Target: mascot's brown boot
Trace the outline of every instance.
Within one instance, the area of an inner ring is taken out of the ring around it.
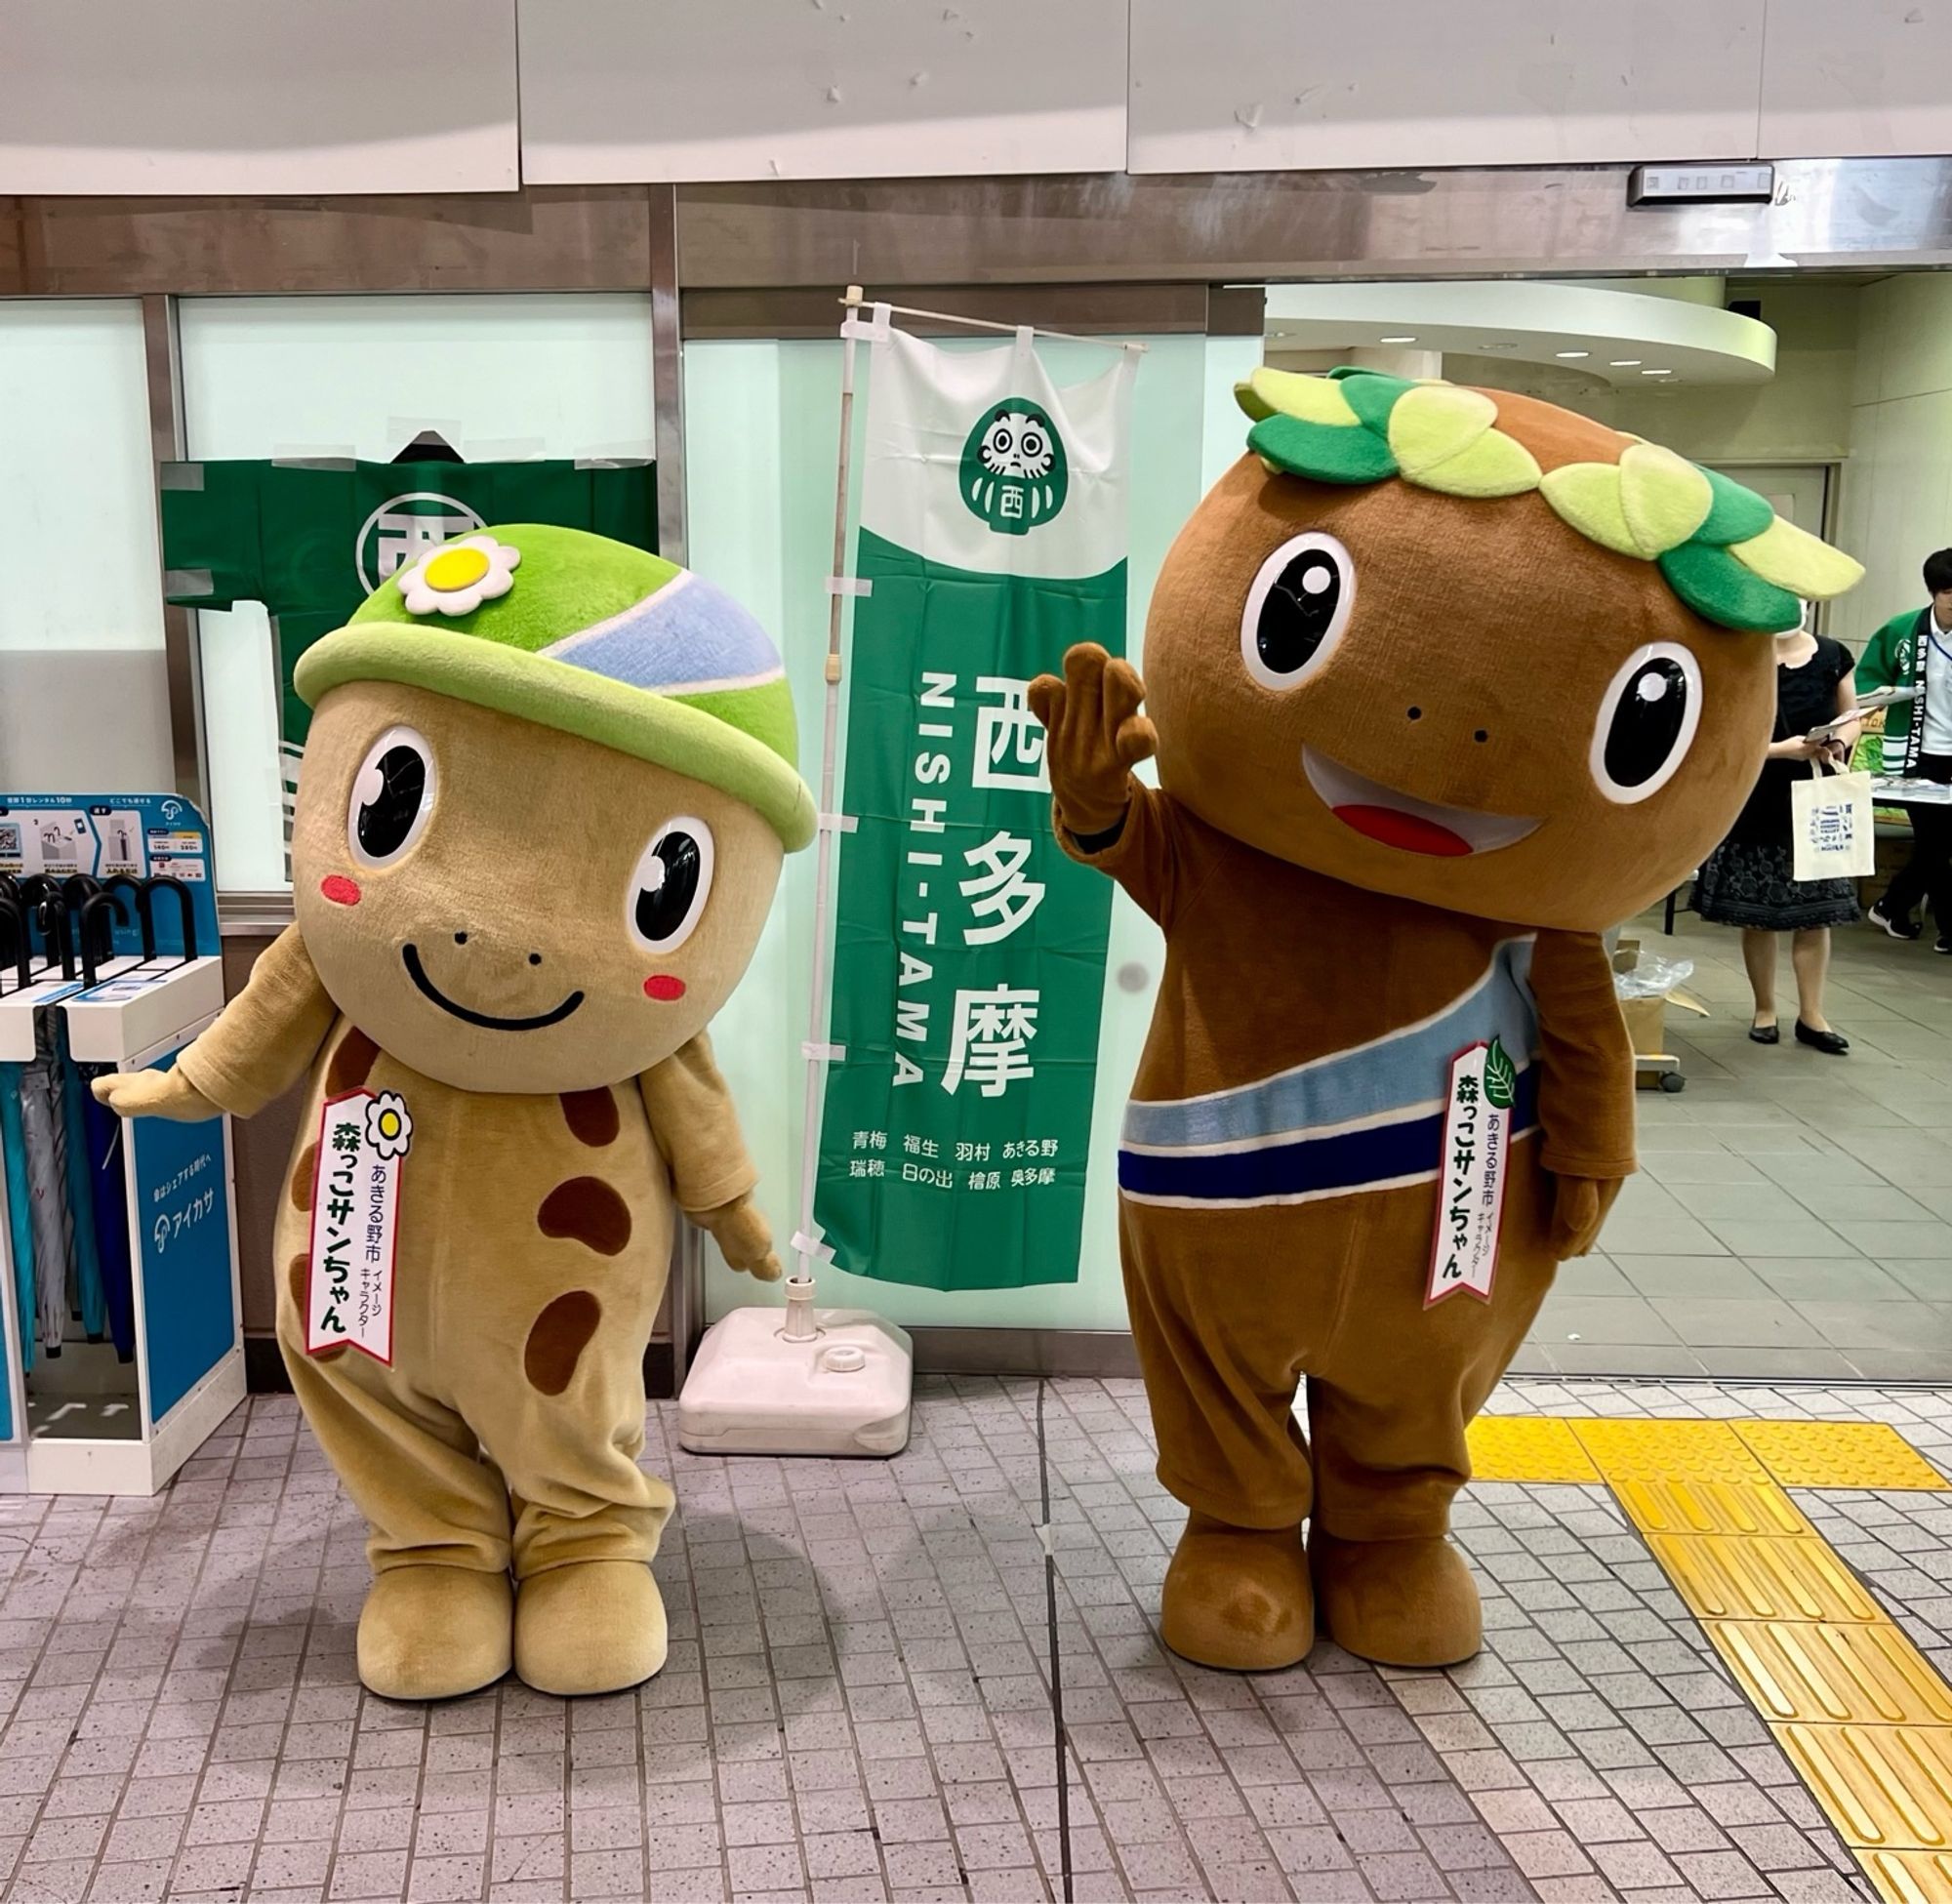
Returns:
[[[600,1694],[630,1688],[652,1677],[666,1662],[668,1640],[666,1613],[649,1565],[639,1561],[590,1560],[555,1567],[521,1581],[516,1603],[514,1630],[515,1670],[522,1681],[536,1690],[561,1696]]]
[[[1298,1526],[1273,1531],[1242,1529],[1193,1512],[1169,1565],[1162,1588],[1160,1632],[1168,1647],[1197,1664],[1231,1671],[1275,1671],[1296,1665],[1312,1648],[1315,1633],[1313,1589]]]
[[[1477,1654],[1483,1641],[1479,1592],[1461,1556],[1445,1538],[1426,1538],[1351,1542],[1314,1529],[1308,1545],[1324,1631],[1346,1651],[1374,1663],[1403,1667],[1433,1668],[1456,1664]]]
[[[363,1685],[382,1697],[405,1701],[427,1701],[461,1696],[497,1681],[510,1666],[512,1591],[507,1574],[427,1563],[391,1567],[378,1574],[364,1603],[357,1630],[357,1671]]]

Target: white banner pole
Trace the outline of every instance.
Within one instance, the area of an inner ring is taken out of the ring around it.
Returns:
[[[798,1268],[789,1286],[788,1335],[812,1336],[811,1296],[816,1264],[823,1259],[814,1218],[825,1067],[833,1051],[826,1041],[834,842],[841,827],[834,800],[838,712],[842,675],[841,638],[846,601],[852,592],[846,531],[859,312],[865,297],[861,286],[849,285],[844,302],[846,314],[839,329],[843,346],[833,563],[828,584],[830,599],[829,645],[824,667],[825,683],[812,956],[804,1064],[804,1099],[798,1227],[792,1241]]]

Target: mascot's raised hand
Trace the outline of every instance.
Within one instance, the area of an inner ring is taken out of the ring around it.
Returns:
[[[1045,673],[1030,682],[1028,705],[1046,730],[1045,757],[1053,793],[1065,826],[1075,834],[1090,835],[1116,828],[1124,815],[1131,768],[1154,753],[1157,738],[1152,722],[1140,712],[1145,685],[1129,663],[1113,657],[1097,643],[1080,643],[1066,654],[1064,678]]]

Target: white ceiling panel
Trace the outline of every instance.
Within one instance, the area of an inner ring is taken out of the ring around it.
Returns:
[[[1415,167],[1743,157],[1755,154],[1766,0],[1409,0],[1353,9],[1340,0],[1131,0],[1130,169],[1135,172]]]
[[[1933,0],[1769,0],[1761,122],[1761,152],[1764,157],[1905,155],[1952,151],[1952,88],[1946,77],[1952,59],[1952,2]]]
[[[1124,0],[522,0],[519,8],[524,177],[533,183],[688,182],[1122,170],[1125,146],[1126,12]]]
[[[323,194],[510,190],[518,184],[513,0],[0,0],[0,192],[30,194]]]

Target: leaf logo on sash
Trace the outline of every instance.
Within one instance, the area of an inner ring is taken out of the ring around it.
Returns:
[[[1068,459],[1064,444],[1043,407],[1028,398],[1010,397],[985,410],[966,439],[960,463],[959,487],[965,506],[996,533],[1023,535],[1056,517],[1068,495]]]
[[[1513,1107],[1516,1085],[1516,1070],[1500,1039],[1494,1036],[1484,1057],[1484,1091],[1486,1103],[1496,1110],[1507,1111]]]

